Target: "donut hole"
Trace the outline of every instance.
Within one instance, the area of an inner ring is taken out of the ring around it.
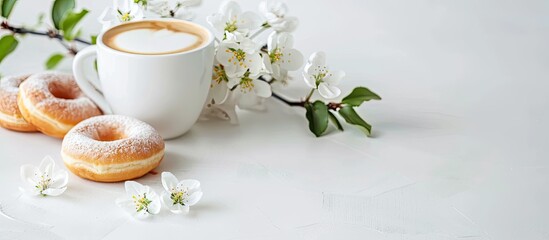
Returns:
[[[107,125],[101,127],[97,129],[97,135],[93,137],[95,140],[104,142],[120,140],[128,137],[126,135],[120,127],[119,127]]]
[[[70,84],[62,84],[58,82],[54,81],[53,81],[48,85],[48,89],[55,98],[64,99],[74,99],[78,98],[78,91],[75,91],[75,87]]]

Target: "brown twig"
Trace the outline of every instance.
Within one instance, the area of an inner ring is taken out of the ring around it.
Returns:
[[[272,97],[273,97],[285,103],[290,106],[296,106],[305,107],[305,101],[291,101],[286,99],[279,95],[274,92],[272,92]]]
[[[0,25],[0,29],[4,29],[10,31],[14,34],[28,34],[49,37],[47,38],[53,39],[57,39],[63,47],[65,47],[69,52],[71,54],[75,55],[79,50],[74,46],[72,46],[64,40],[64,36],[60,34],[58,30],[50,29],[45,32],[37,31],[29,29],[22,27],[17,27],[10,25],[7,21],[3,21]],[[91,45],[91,42],[78,38],[75,38],[73,41],[88,45]]]
[[[294,106],[305,107],[306,103],[310,103],[310,97],[314,91],[311,91],[311,95],[310,93],[306,98],[306,99],[299,101],[293,101],[289,100],[274,92],[272,92],[272,97],[281,101],[290,106]],[[329,103],[325,105],[331,110],[335,111],[339,110],[342,106],[342,103],[333,102],[329,102]],[[268,81],[264,78],[262,76],[258,79],[268,83],[271,84],[276,80],[272,79]]]
[[[332,110],[336,111],[340,109],[342,105],[342,103],[330,102],[327,105],[327,107],[331,110]]]

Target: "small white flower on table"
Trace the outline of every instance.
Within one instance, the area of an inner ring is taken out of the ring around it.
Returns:
[[[190,179],[179,181],[172,173],[168,172],[162,172],[162,184],[165,189],[165,191],[162,195],[161,199],[163,204],[173,213],[180,214],[189,212],[190,207],[196,204],[201,198],[203,194],[200,187],[200,182],[196,180]]]
[[[318,90],[321,96],[327,99],[331,99],[335,98],[339,96],[342,91],[336,86],[345,75],[344,71],[330,71],[326,64],[326,57],[324,52],[314,52],[310,57],[307,64],[305,65],[303,74],[305,82],[309,87],[313,88]]]
[[[141,3],[133,0],[113,0],[113,6],[105,9],[98,19],[103,25],[103,30],[120,23],[130,21],[143,19],[144,17],[143,7]]]
[[[25,192],[33,195],[50,196],[57,196],[63,193],[67,188],[66,186],[68,182],[68,175],[67,171],[61,170],[55,171],[55,162],[50,156],[46,156],[41,162],[38,167],[31,165],[25,165],[21,166],[21,177],[24,183],[28,183],[26,187],[20,189]]]
[[[229,1],[220,6],[219,12],[207,17],[207,22],[220,33],[225,34],[224,39],[226,38],[226,32],[232,33],[237,32],[247,35],[251,31],[259,28],[261,24],[260,17],[256,14],[252,12],[242,12],[240,6],[235,1]]]
[[[260,3],[259,8],[260,11],[267,20],[266,24],[262,25],[265,27],[272,27],[275,31],[280,32],[290,32],[294,31],[297,27],[299,22],[297,18],[291,17],[286,16],[288,9],[285,3],[280,2],[276,1],[264,1]]]
[[[159,197],[149,186],[143,185],[134,181],[126,181],[125,183],[126,197],[120,198],[115,201],[117,205],[125,210],[131,215],[135,217],[140,219],[148,217],[151,215],[159,213],[161,209],[161,205]]]

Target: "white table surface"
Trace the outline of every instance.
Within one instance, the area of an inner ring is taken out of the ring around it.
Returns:
[[[204,197],[185,217],[164,212],[146,221],[132,220],[113,201],[124,193],[123,183],[107,184],[86,181],[71,174],[67,192],[60,197],[34,198],[19,194],[19,166],[26,163],[38,164],[45,155],[53,156],[58,166],[64,168],[60,155],[61,140],[38,134],[24,134],[0,129],[0,239],[103,239],[171,237],[177,239],[473,239],[549,239],[549,126],[549,47],[549,3],[545,1],[498,1],[494,0],[436,1],[423,0],[357,1],[289,1],[291,15],[299,16],[301,23],[295,35],[297,47],[306,55],[318,50],[326,50],[330,67],[347,71],[347,76],[340,86],[346,94],[356,85],[366,85],[384,97],[383,101],[365,103],[358,111],[374,126],[374,138],[365,138],[361,132],[349,126],[344,133],[332,130],[327,136],[316,138],[308,131],[303,109],[289,108],[274,99],[267,100],[268,111],[262,113],[239,111],[240,125],[235,126],[223,121],[200,122],[185,136],[167,142],[167,154],[158,171],[171,171],[180,178],[196,178],[202,182]],[[20,42],[20,47],[0,65],[0,72],[7,74],[40,71],[47,56],[53,52],[63,50],[55,41],[29,36]],[[33,24],[35,15],[42,11],[48,12],[50,1],[20,0],[14,11],[13,22]],[[77,3],[93,12],[85,19],[86,33],[96,32],[100,29],[95,19],[110,0],[83,1]],[[204,23],[207,15],[217,9],[219,1],[206,0],[197,11],[197,22]],[[297,98],[308,92],[300,78],[280,93]],[[138,181],[161,191],[160,175],[148,175]],[[240,1],[245,9],[257,9],[255,0]]]

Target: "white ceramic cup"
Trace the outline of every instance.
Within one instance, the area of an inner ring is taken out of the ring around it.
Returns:
[[[145,55],[128,53],[109,48],[102,41],[105,30],[97,38],[97,44],[79,51],[74,60],[73,69],[76,81],[83,92],[97,104],[104,114],[114,114],[130,116],[146,122],[153,126],[160,134],[165,139],[175,138],[187,132],[198,119],[208,94],[211,79],[214,54],[214,36],[208,29],[197,24],[175,19],[141,20],[144,21],[161,21],[184,22],[198,27],[206,33],[208,37],[202,45],[194,49],[184,52],[159,55]],[[97,56],[98,80],[93,70],[93,58]]]

